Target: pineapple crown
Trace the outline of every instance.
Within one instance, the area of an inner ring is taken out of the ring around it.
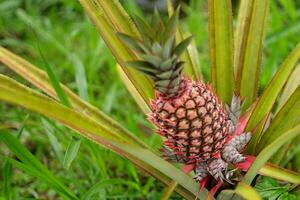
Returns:
[[[182,79],[183,61],[181,61],[180,56],[191,41],[192,37],[188,37],[176,45],[175,37],[179,13],[179,7],[165,24],[156,10],[150,23],[145,22],[142,18],[136,16],[135,20],[137,27],[141,35],[141,38],[137,38],[123,33],[118,33],[119,37],[143,59],[144,60],[129,61],[128,66],[135,68],[149,77],[155,82],[155,87],[164,97],[173,98],[180,95],[183,88]]]

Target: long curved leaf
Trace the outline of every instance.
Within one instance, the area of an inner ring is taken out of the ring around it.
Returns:
[[[7,66],[12,70],[34,85],[42,90],[46,93],[54,98],[58,99],[55,91],[52,86],[46,73],[25,60],[4,48],[0,46],[0,62],[4,63]],[[111,130],[115,132],[119,131],[120,127],[117,122],[116,122],[92,105],[84,101],[78,96],[65,86],[62,83],[61,86],[71,102],[73,108],[74,108],[84,116],[96,121]],[[128,140],[133,140],[138,144],[144,147],[147,147],[142,141],[124,129],[123,128],[124,136],[132,139]]]
[[[265,176],[266,176],[279,180],[287,182],[296,184],[300,182],[300,177],[299,173],[294,172],[269,163],[267,163],[259,170],[259,174]]]
[[[228,104],[230,104],[233,95],[234,85],[233,58],[233,31],[232,12],[232,8],[231,1],[229,0],[220,1],[216,0],[208,0],[209,14],[209,37],[210,57],[211,73],[212,83],[213,87],[218,95],[222,100]]]
[[[300,84],[300,64],[298,64],[293,71],[289,77],[287,82],[283,90],[279,104],[276,110],[277,113],[286,102],[290,97],[292,94]]]
[[[187,76],[192,78],[194,80],[201,80],[202,78],[201,70],[200,69],[199,58],[196,46],[194,42],[193,42],[189,44],[187,48],[183,53],[182,55],[182,59],[185,63],[184,71]],[[179,43],[184,40],[184,36],[185,36],[180,28],[181,27],[177,27],[176,36],[177,43]],[[168,13],[170,17],[173,14],[174,10],[173,5],[171,0],[168,0]]]
[[[242,197],[246,200],[262,200],[262,199],[258,193],[257,194],[256,190],[249,185],[242,182],[240,182],[237,186],[235,190],[235,194],[236,193]]]
[[[171,164],[167,162],[149,150],[122,137],[123,133],[122,128],[115,132],[106,128],[104,125],[100,124],[76,111],[61,105],[57,102],[48,97],[45,96],[19,84],[6,76],[0,75],[0,99],[9,103],[15,104],[54,119],[75,130],[83,136],[107,148],[112,150],[128,159],[167,185],[171,180],[175,180],[178,184],[175,190],[187,199],[193,199],[197,193],[198,188],[196,182],[190,177],[182,172]],[[205,189],[200,195],[201,199],[205,197],[207,193]]]
[[[237,83],[237,92],[240,92],[241,97],[245,97],[244,110],[248,108],[254,101],[257,95],[259,75],[260,68],[261,62],[261,58],[264,35],[266,29],[266,25],[267,17],[269,9],[269,0],[258,0],[246,1],[241,1],[238,19],[238,25],[236,35],[234,61]]]
[[[128,78],[125,73],[122,69],[120,65],[117,64],[116,69],[117,67],[117,72],[118,72],[120,77],[127,88],[131,95],[135,100],[141,109],[144,113],[150,113],[151,111],[149,107],[145,102],[141,96],[140,96],[135,88]]]
[[[300,124],[298,124],[298,125],[283,134],[279,137],[273,142],[262,150],[259,155],[258,155],[250,168],[244,177],[244,182],[248,184],[251,184],[252,180],[253,180],[257,173],[265,164],[271,157],[273,154],[277,152],[279,148],[287,142],[299,135],[300,135]],[[298,180],[295,181],[298,185],[300,182],[300,176],[298,176]]]
[[[145,104],[149,105],[149,99],[153,98],[154,94],[153,88],[153,84],[151,80],[139,72],[131,68],[126,67],[126,62],[129,61],[137,60],[136,55],[118,38],[117,33],[121,31],[122,33],[131,34],[126,31],[133,28],[131,26],[127,15],[125,15],[125,11],[121,8],[117,1],[110,1],[88,0],[80,0],[80,2],[101,36],[107,45],[119,64],[121,65],[124,72],[128,78],[132,83],[137,92],[144,100]],[[122,19],[121,21],[126,23],[122,25],[115,19]]]
[[[94,3],[95,7],[101,7],[103,13],[105,18],[110,21],[114,28],[115,27],[118,32],[124,32],[131,35],[136,35],[138,37],[139,33],[137,29],[132,20],[119,2],[119,0],[112,0],[108,1],[98,0],[93,0],[92,2]]]
[[[275,102],[278,97],[280,92],[286,83],[288,79],[296,65],[300,57],[300,42],[289,55],[282,64],[266,88],[255,107],[254,110],[251,115],[247,125],[246,130],[252,130],[256,125],[264,116],[270,112]]]
[[[289,99],[281,109],[275,116],[265,133],[263,134],[261,139],[258,145],[257,146],[257,152],[259,152],[266,146],[271,143],[286,131],[294,126],[300,119],[299,112],[300,114],[300,84]]]

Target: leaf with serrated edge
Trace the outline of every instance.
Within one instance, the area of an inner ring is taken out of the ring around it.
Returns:
[[[299,121],[300,117],[299,115],[300,111],[300,84],[290,97],[287,102],[283,105],[281,109],[275,116],[271,122],[268,128],[262,136],[257,146],[257,152],[259,152],[266,146],[271,143],[286,131],[294,126]]]
[[[52,86],[46,73],[25,60],[9,51],[4,48],[0,47],[0,61],[8,66],[12,70],[36,86],[41,89],[46,93],[54,98],[58,99],[55,91]],[[70,100],[73,107],[77,110],[81,112],[81,114],[101,124],[107,128],[113,131],[117,131],[121,128],[118,128],[118,123],[107,116],[101,111],[92,105],[82,100],[78,96],[65,86],[62,83],[61,85],[64,91]],[[145,143],[133,135],[129,134],[124,128],[124,136],[130,138],[140,145],[146,147]],[[138,95],[140,99],[143,99],[144,104],[150,109],[149,105],[145,102],[142,96]]]
[[[270,113],[273,106],[281,91],[288,79],[300,57],[300,42],[289,55],[282,64],[268,85],[259,99],[251,115],[247,125],[246,128],[247,131],[251,131],[264,117],[266,115]],[[254,138],[259,138],[263,135],[262,131],[261,134],[257,134],[253,136],[253,140],[257,140]],[[251,151],[254,147],[250,145],[247,149]]]
[[[186,175],[178,169],[158,156],[148,149],[141,147],[137,144],[124,138],[123,137],[122,129],[113,133],[112,130],[107,129],[101,124],[99,124],[76,111],[61,105],[57,102],[48,97],[45,96],[17,83],[17,82],[5,76],[0,75],[0,99],[7,102],[24,107],[33,111],[44,115],[59,121],[65,125],[77,131],[83,136],[114,151],[130,160],[137,165],[166,184],[172,179],[176,180],[180,184],[176,187],[176,191],[188,199],[194,198],[192,194],[197,195],[197,184],[192,178]],[[207,192],[204,190],[200,195],[202,199],[206,196]]]
[[[273,154],[277,152],[280,147],[297,136],[300,135],[300,124],[298,124],[298,125],[291,129],[287,131],[270,144],[263,149],[252,164],[245,176],[243,180],[248,184],[252,184],[251,183],[258,172],[265,164],[271,157]],[[300,176],[298,176],[297,184],[298,183],[299,185],[300,181]]]

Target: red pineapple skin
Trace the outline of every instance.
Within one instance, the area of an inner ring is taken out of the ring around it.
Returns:
[[[164,137],[164,145],[171,150],[173,154],[177,156],[182,163],[197,165],[202,162],[206,162],[214,158],[221,158],[220,154],[224,147],[227,138],[232,127],[227,114],[219,102],[217,97],[208,85],[206,85],[200,81],[196,82],[185,78],[182,82],[182,89],[178,96],[171,98],[167,98],[158,91],[156,91],[156,99],[151,102],[152,113],[150,115],[150,120],[157,126],[157,133]]]

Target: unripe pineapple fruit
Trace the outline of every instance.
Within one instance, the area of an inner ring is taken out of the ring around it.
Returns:
[[[149,77],[154,81],[156,93],[155,98],[151,103],[152,113],[149,114],[149,118],[157,128],[157,133],[161,135],[164,139],[164,152],[165,156],[179,162],[189,165],[194,165],[194,169],[196,173],[195,179],[200,182],[210,173],[216,179],[224,179],[229,161],[234,163],[243,161],[244,157],[239,153],[250,139],[250,134],[242,134],[234,138],[234,142],[229,141],[230,136],[234,131],[237,118],[236,112],[229,112],[223,108],[217,97],[212,90],[210,86],[205,84],[201,81],[197,82],[187,79],[183,75],[183,63],[180,58],[181,53],[186,49],[191,40],[191,36],[177,45],[176,46],[175,35],[178,18],[178,9],[165,25],[156,12],[150,25],[141,19],[137,17],[136,22],[142,36],[140,39],[119,33],[120,38],[135,51],[142,60],[128,62],[128,65],[135,68]],[[150,27],[157,28],[155,31]]]

